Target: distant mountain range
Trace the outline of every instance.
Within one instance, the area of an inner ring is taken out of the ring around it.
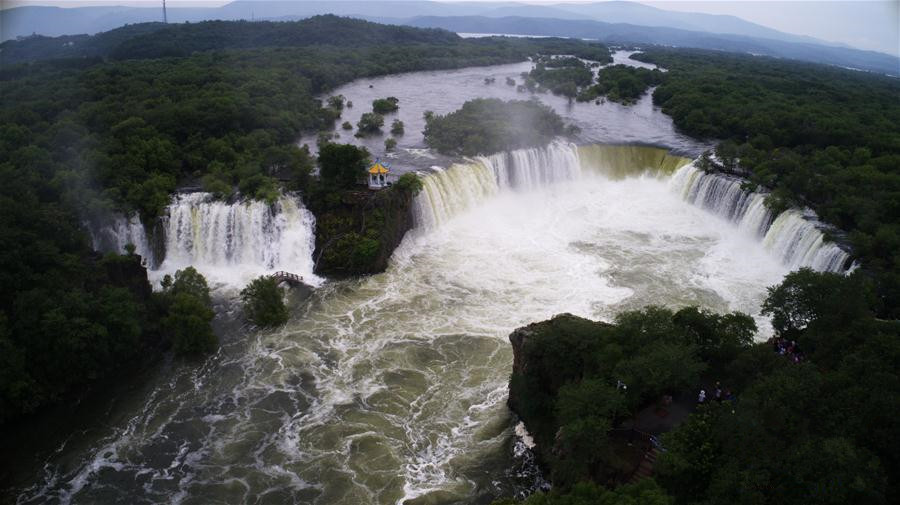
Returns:
[[[697,48],[762,55],[819,63],[900,76],[900,58],[878,52],[815,44],[807,42],[788,42],[779,40],[728,34],[717,34],[662,27],[651,27],[622,23],[517,17],[493,18],[474,16],[462,17],[420,17],[407,20],[371,19],[376,21],[430,28],[440,28],[461,33],[495,33],[592,39],[611,44],[640,45],[658,45]]]
[[[212,8],[168,8],[169,23],[195,22],[205,20],[294,20],[326,13],[422,27],[437,27],[460,32],[482,32],[591,38],[609,42],[633,44],[658,44],[760,54],[829,64],[896,75],[900,74],[900,59],[885,54],[854,49],[808,37],[788,34],[731,16],[675,12],[630,2],[572,3],[541,5],[506,2],[476,2],[454,3],[415,0],[403,1],[394,0],[300,1],[238,0],[223,6]],[[100,33],[130,24],[162,21],[162,7],[93,7],[63,8],[30,6],[0,10],[0,36],[5,40],[36,34],[50,36]]]

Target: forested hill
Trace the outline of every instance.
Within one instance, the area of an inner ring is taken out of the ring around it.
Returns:
[[[296,22],[283,22],[211,21],[194,24],[183,24],[169,25],[159,31],[134,37],[115,47],[109,54],[114,58],[151,58],[169,56],[185,56],[198,51],[230,49],[247,49],[265,47],[295,47],[317,45],[327,45],[343,47],[366,47],[376,45],[407,44],[449,44],[461,40],[455,33],[439,29],[418,29],[409,27],[386,25],[331,15],[323,15]]]
[[[214,50],[325,45],[340,47],[366,47],[376,45],[407,44],[452,44],[461,40],[456,34],[440,29],[426,29],[378,24],[361,20],[328,15],[324,15],[294,22],[211,21],[179,24],[146,23],[131,25],[90,36],[84,35],[53,37],[30,37],[20,41],[7,41],[0,45],[3,64],[9,64],[50,59],[93,57],[120,59],[134,59],[187,56],[193,53]]]
[[[457,32],[482,33],[498,33],[537,36],[568,37],[595,40],[608,44],[655,45],[718,50],[735,53],[757,54],[839,66],[893,75],[900,75],[900,59],[888,54],[845,47],[840,47],[797,41],[791,41],[724,33],[713,33],[661,26],[641,26],[637,24],[612,23],[588,19],[555,19],[511,16],[498,18],[478,16],[446,17],[424,16],[405,20],[393,19],[389,21],[419,27],[440,28]]]

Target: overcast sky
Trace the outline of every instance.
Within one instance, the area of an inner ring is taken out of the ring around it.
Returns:
[[[799,0],[788,1],[780,0],[654,0],[638,2],[669,10],[732,15],[785,32],[810,36],[825,40],[844,43],[859,48],[876,50],[900,55],[900,0],[845,0],[841,1]],[[0,0],[3,8],[22,5],[51,5],[71,7],[91,5],[124,5],[155,6],[162,4],[160,0]],[[222,0],[167,0],[168,6],[219,6],[230,2]],[[562,0],[558,2],[549,1],[521,2],[549,4],[556,3],[573,3],[581,0]],[[467,1],[497,1],[493,0],[462,0]]]

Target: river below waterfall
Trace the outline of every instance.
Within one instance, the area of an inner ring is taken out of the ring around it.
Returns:
[[[667,177],[686,162],[658,151],[621,148],[579,151],[572,145],[555,145],[546,150],[476,160],[430,173],[416,204],[417,229],[408,234],[385,273],[354,280],[326,281],[306,300],[291,300],[292,320],[280,330],[258,332],[230,321],[240,315],[228,310],[240,286],[221,285],[215,293],[223,303],[218,321],[221,348],[202,363],[171,361],[148,373],[131,393],[98,409],[103,419],[82,420],[64,443],[35,456],[40,462],[15,490],[19,503],[211,503],[418,504],[489,503],[494,497],[524,492],[539,478],[515,447],[513,421],[505,405],[512,355],[507,336],[514,328],[564,312],[610,321],[619,311],[655,304],[676,307],[694,303],[717,311],[740,310],[756,316],[764,337],[770,330],[758,312],[766,287],[777,283],[789,269],[757,236],[689,202],[677,181],[699,177]],[[502,77],[527,70],[528,64],[473,69],[411,74],[355,82],[336,91],[354,99],[356,114],[369,107],[363,94],[398,96],[408,133],[419,129],[415,120],[425,108],[448,113],[470,96],[510,95]],[[622,143],[643,141],[695,153],[698,145],[674,133],[669,119],[651,107],[646,97],[633,108],[576,103],[573,107],[587,138]],[[204,215],[200,203],[190,214],[216,216],[232,230],[231,209],[212,209]],[[186,264],[199,245],[184,246],[171,260]],[[200,247],[224,270],[229,263],[212,249]],[[497,76],[497,83],[485,87],[482,77]],[[242,265],[253,256],[234,253]],[[421,147],[409,133],[411,150]]]

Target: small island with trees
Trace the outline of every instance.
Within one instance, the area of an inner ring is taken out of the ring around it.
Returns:
[[[519,100],[505,101],[497,99],[477,99],[468,101],[458,110],[445,115],[426,114],[425,143],[443,154],[472,156],[546,145],[557,136],[572,132],[572,128],[566,128],[562,119],[552,108],[535,100]]]

